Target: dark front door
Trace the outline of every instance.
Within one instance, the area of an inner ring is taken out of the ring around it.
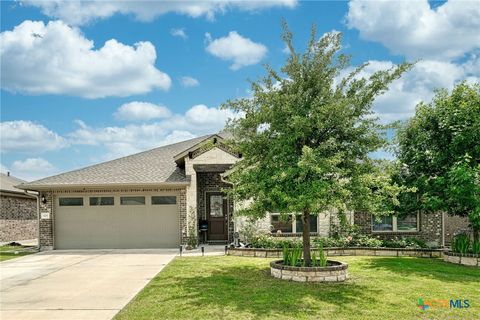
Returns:
[[[224,197],[222,193],[215,192],[217,193],[208,192],[206,195],[206,208],[208,224],[207,240],[228,240],[227,227],[227,201]]]

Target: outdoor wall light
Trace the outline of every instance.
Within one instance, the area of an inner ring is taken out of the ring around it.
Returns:
[[[44,205],[45,204],[47,203],[47,200],[44,194],[43,196],[42,194],[41,201]]]

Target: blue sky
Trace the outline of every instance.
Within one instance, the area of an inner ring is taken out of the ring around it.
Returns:
[[[455,83],[465,80],[473,82],[480,78],[480,5],[475,1],[437,2],[376,2],[346,1],[300,2],[293,0],[279,0],[264,2],[257,1],[163,2],[123,2],[41,1],[1,2],[1,168],[21,178],[31,180],[73,169],[219,130],[231,113],[219,110],[218,106],[225,100],[249,96],[249,80],[255,80],[264,74],[263,62],[278,69],[287,58],[281,38],[281,19],[285,18],[294,34],[294,45],[301,51],[309,38],[311,23],[317,24],[319,36],[326,32],[343,32],[343,52],[352,55],[352,66],[370,62],[364,76],[406,60],[419,61],[413,70],[392,85],[392,89],[375,103],[374,109],[383,122],[406,119],[413,114],[416,103],[431,99],[434,88],[443,87],[451,89]]]

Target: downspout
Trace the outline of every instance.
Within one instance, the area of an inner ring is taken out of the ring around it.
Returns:
[[[32,195],[36,197],[37,207],[37,225],[38,239],[38,243],[37,248],[39,252],[40,250],[40,195],[38,191],[25,190],[25,194],[30,195]]]

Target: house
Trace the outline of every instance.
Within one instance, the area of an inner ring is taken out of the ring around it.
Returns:
[[[23,183],[19,188],[40,192],[40,234],[39,241],[41,249],[134,248],[174,247],[188,243],[189,238],[197,238],[204,243],[232,243],[235,231],[240,230],[245,223],[244,219],[233,217],[235,204],[222,193],[222,189],[230,186],[221,176],[235,163],[241,160],[241,155],[230,149],[223,141],[228,137],[226,132],[204,136],[147,151],[28,183]],[[407,222],[395,222],[395,227],[409,225],[408,233],[441,244],[443,231],[441,214],[425,218],[421,216]],[[302,221],[293,215],[285,222],[272,212],[256,225],[276,236],[296,236],[302,233]],[[312,217],[309,225],[313,235],[328,236],[335,216],[327,213]],[[349,216],[350,221],[362,222],[366,230],[375,232],[372,219]],[[390,230],[384,225],[380,231],[382,236],[397,235],[405,230]]]
[[[12,176],[8,173],[6,174],[0,173],[0,242],[6,242],[24,240],[36,239],[38,235],[37,206],[37,201],[35,196],[26,194],[24,191],[15,187],[20,184],[25,183],[25,181]]]

